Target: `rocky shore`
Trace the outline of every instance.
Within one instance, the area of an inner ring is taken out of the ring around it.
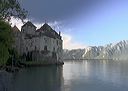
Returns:
[[[62,61],[23,61],[21,62],[16,63],[18,64],[12,65],[7,65],[3,67],[0,67],[0,70],[4,70],[8,72],[16,72],[23,68],[28,67],[33,67],[44,66],[55,65],[59,66],[57,65],[64,65],[64,62]]]
[[[48,62],[50,61],[45,62],[47,61],[43,62],[31,61],[30,62],[26,62],[22,63],[26,66],[24,67],[33,67],[42,66],[55,65],[64,65],[64,62],[63,61],[57,62]]]

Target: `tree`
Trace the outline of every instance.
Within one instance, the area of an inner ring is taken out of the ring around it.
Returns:
[[[5,64],[8,59],[10,55],[9,56],[9,52],[8,49],[9,51],[12,47],[13,40],[11,32],[12,30],[10,29],[12,29],[10,25],[7,23],[3,21],[0,21],[0,64],[3,65]]]
[[[11,45],[13,41],[12,40],[12,29],[10,25],[9,24],[9,23],[2,21],[0,21],[0,43],[4,44],[8,49]]]
[[[16,53],[10,53],[14,50],[12,50],[13,39],[12,34],[12,30],[11,26],[8,22],[11,18],[12,17],[21,19],[22,21],[26,18],[27,14],[27,11],[25,9],[21,8],[20,3],[19,4],[18,0],[0,0],[0,66],[1,66],[5,65],[8,59],[12,57],[10,56]]]
[[[27,15],[27,11],[23,8],[21,8],[20,3],[19,4],[18,0],[0,0],[0,20],[8,20],[9,21],[13,15],[14,18],[18,18],[22,20],[22,22],[24,18],[25,19]]]

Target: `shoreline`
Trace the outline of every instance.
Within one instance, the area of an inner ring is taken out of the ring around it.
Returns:
[[[63,61],[61,62],[51,62],[53,63],[49,62],[40,62],[42,63],[34,61],[29,61],[31,62],[21,62],[20,65],[14,66],[8,66],[2,67],[1,66],[0,71],[5,71],[10,73],[11,72],[18,72],[20,69],[28,67],[38,67],[49,66],[53,65],[57,66],[61,66],[65,64],[64,63]]]
[[[25,64],[27,68],[28,67],[36,67],[47,66],[54,65],[59,66],[60,65],[64,65],[64,62],[59,62],[55,63],[31,63]]]

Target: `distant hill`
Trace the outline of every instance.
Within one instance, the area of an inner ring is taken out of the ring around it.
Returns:
[[[122,41],[121,41],[117,43],[113,44],[113,43],[103,46],[90,46],[84,49],[80,49],[68,50],[64,49],[63,52],[63,59],[107,59],[122,60],[128,60],[128,40],[124,40]]]

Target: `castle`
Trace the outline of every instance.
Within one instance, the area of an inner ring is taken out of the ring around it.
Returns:
[[[60,31],[59,33],[58,33],[54,30],[46,23],[38,29],[36,29],[37,27],[33,24],[31,23],[33,22],[28,21],[28,22],[24,24],[21,28],[21,32],[15,25],[13,28],[13,33],[15,42],[13,46],[17,51],[20,56],[26,60],[38,61],[47,60],[55,62],[58,62],[62,60],[62,43],[63,43]]]

